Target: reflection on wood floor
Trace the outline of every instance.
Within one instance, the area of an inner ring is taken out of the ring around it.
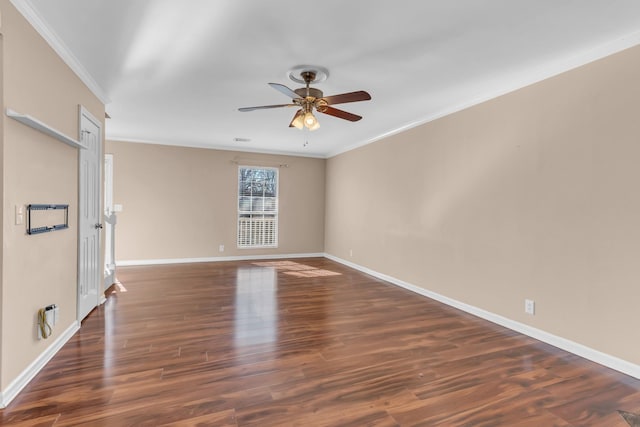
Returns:
[[[112,288],[107,301],[84,321],[81,329],[7,408],[0,412],[1,425],[48,426],[53,425],[126,426],[190,425],[223,426],[631,426],[640,411],[640,381],[324,259],[316,258],[290,261],[227,262],[120,268],[120,286]]]

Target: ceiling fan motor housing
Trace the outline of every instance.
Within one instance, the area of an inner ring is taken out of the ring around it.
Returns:
[[[321,90],[314,88],[308,88],[309,94],[308,96],[311,97],[318,99],[323,97],[323,93]],[[307,96],[307,88],[299,88],[294,90],[294,92],[300,96],[302,98],[306,98]]]

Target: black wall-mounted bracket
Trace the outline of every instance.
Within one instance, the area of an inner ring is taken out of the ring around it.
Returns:
[[[69,228],[68,221],[68,204],[29,204],[27,207],[27,234],[31,235],[35,234],[39,234],[52,231],[56,231]],[[59,224],[34,227],[32,227],[32,213],[35,211],[47,211],[50,210],[64,210],[63,214],[64,216],[64,222]]]

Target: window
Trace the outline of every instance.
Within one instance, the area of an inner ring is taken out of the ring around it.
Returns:
[[[278,188],[278,170],[274,168],[240,166],[238,177],[238,233],[237,244],[239,248],[276,248],[277,244]]]

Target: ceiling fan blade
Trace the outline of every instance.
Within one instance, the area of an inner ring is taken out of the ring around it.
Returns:
[[[330,105],[335,104],[354,102],[370,100],[371,98],[370,94],[365,91],[357,91],[353,92],[324,97],[323,99]]]
[[[277,105],[256,106],[254,107],[246,107],[238,108],[239,111],[244,112],[252,111],[262,109],[268,109],[284,107],[296,106],[296,104],[279,104]]]
[[[271,87],[282,93],[287,96],[293,99],[297,99],[301,97],[295,92],[291,89],[284,85],[276,83],[268,83]]]
[[[320,112],[336,117],[354,122],[359,121],[362,117],[345,111],[328,106],[323,111],[317,110]]]

